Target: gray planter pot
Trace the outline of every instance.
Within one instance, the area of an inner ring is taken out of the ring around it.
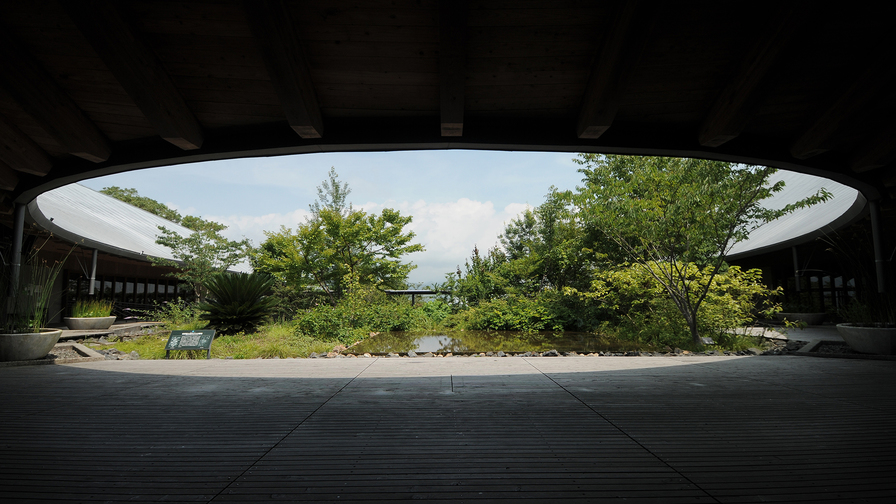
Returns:
[[[66,317],[62,320],[70,330],[102,330],[109,329],[116,319],[115,315],[107,317]]]
[[[38,359],[45,357],[57,342],[62,333],[62,330],[54,329],[46,329],[39,333],[9,334],[0,334],[0,361],[18,361]]]
[[[790,322],[802,321],[809,325],[819,325],[823,323],[826,315],[824,312],[814,313],[784,312],[775,314],[776,319],[782,321],[786,318]]]
[[[837,329],[844,341],[855,351],[865,353],[885,355],[892,355],[896,354],[896,328],[863,327],[852,324],[837,324]]]

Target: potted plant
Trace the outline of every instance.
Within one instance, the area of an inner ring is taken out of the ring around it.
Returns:
[[[63,320],[66,326],[71,330],[102,330],[109,329],[116,319],[116,316],[111,315],[113,305],[113,301],[97,299],[83,300],[79,299],[75,303],[72,310],[72,317],[65,317]]]
[[[782,311],[775,314],[777,320],[793,322],[803,322],[807,325],[819,325],[823,323],[826,315],[824,311],[819,305],[818,299],[810,297],[809,293],[804,292],[795,294],[788,294],[788,298],[782,304]]]
[[[896,311],[891,301],[885,295],[875,296],[865,296],[868,301],[862,302],[855,300],[851,301],[839,314],[847,321],[836,326],[843,340],[856,352],[887,355],[896,354]]]
[[[37,259],[35,252],[19,270],[17,276],[4,267],[1,276],[0,287],[7,300],[0,305],[0,361],[13,361],[39,359],[45,357],[57,342],[62,332],[61,330],[44,328],[48,319],[48,310],[54,283],[63,265],[62,261],[52,264]]]

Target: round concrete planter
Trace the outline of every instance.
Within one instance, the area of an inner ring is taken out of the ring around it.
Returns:
[[[38,359],[45,357],[54,346],[62,334],[62,330],[54,329],[45,329],[38,333],[10,334],[0,334],[0,361],[18,361]]]
[[[858,352],[865,353],[885,355],[892,355],[896,354],[896,328],[863,327],[852,324],[837,324],[837,329],[844,341],[854,350]]]
[[[790,322],[802,321],[809,325],[819,325],[823,323],[826,315],[824,312],[814,313],[784,312],[775,314],[776,319],[782,321],[786,318]]]
[[[65,317],[63,320],[66,326],[71,330],[102,330],[109,329],[116,319],[115,315],[107,317]]]

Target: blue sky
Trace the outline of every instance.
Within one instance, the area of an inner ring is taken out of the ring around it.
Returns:
[[[341,181],[348,183],[352,192],[349,197],[355,208],[377,213],[385,207],[397,208],[404,215],[415,216],[411,227],[427,251],[407,256],[417,267],[409,278],[409,282],[427,284],[443,281],[446,273],[452,271],[468,257],[474,245],[484,250],[494,245],[504,226],[527,206],[539,206],[552,185],[561,189],[573,189],[582,179],[571,153],[507,152],[453,150],[355,153],[326,153],[219,161],[142,170],[82,181],[83,185],[98,190],[112,185],[137,189],[139,193],[165,203],[181,212],[217,221],[230,227],[225,233],[230,238],[247,237],[256,245],[265,239],[264,231],[276,231],[283,225],[294,228],[307,217],[309,204],[317,198],[316,188],[326,178],[330,167],[335,167]]]

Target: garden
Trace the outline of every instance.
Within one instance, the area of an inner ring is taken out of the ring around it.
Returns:
[[[333,169],[318,189],[318,200],[311,205],[311,217],[296,227],[266,233],[267,239],[257,247],[220,237],[221,226],[188,216],[195,236],[184,238],[163,230],[158,241],[170,247],[181,260],[179,278],[194,285],[195,299],[166,304],[146,316],[163,321],[168,330],[210,328],[217,330],[212,356],[226,358],[284,358],[369,349],[376,353],[410,351],[409,342],[421,338],[445,342],[436,353],[479,352],[492,345],[494,351],[521,352],[580,344],[579,353],[600,348],[618,352],[721,351],[737,352],[763,344],[744,329],[781,311],[780,291],[763,285],[762,272],[727,265],[724,254],[759,225],[830,197],[825,191],[777,210],[766,209],[761,202],[784,188],[782,183],[768,184],[774,169],[694,159],[579,154],[583,185],[572,191],[549,189],[544,202],[509,222],[493,247],[483,251],[474,243],[470,256],[440,283],[425,288],[443,293],[415,300],[388,294],[390,290],[424,287],[407,285],[408,273],[415,267],[403,257],[424,249],[407,228],[413,218],[388,208],[375,215],[353,208],[348,198],[351,191]],[[165,333],[119,343],[117,348],[148,358],[163,358]],[[237,275],[224,271],[242,257],[248,257],[255,272]],[[130,189],[131,202],[140,196]]]

